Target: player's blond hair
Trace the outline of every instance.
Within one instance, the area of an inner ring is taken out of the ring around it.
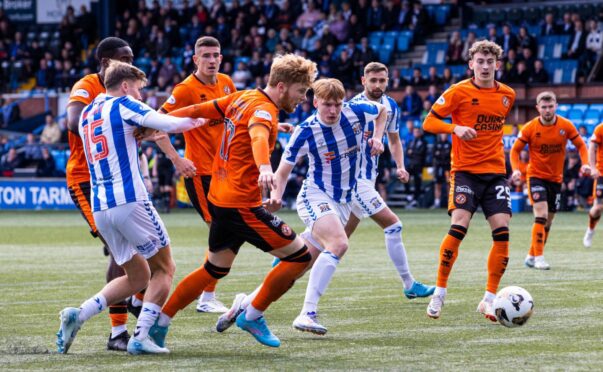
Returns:
[[[376,72],[380,72],[385,71],[387,75],[388,71],[388,67],[383,64],[379,62],[370,62],[365,66],[364,70],[364,74],[365,76],[369,73]]]
[[[334,101],[342,100],[345,96],[345,89],[342,83],[338,79],[330,78],[324,78],[318,80],[314,82],[312,86],[314,93],[314,97],[324,100],[336,100]]]
[[[287,85],[298,83],[308,87],[313,83],[317,75],[317,64],[303,57],[292,54],[284,54],[275,57],[271,66],[268,82],[268,86],[276,87],[279,82],[281,82]]]
[[[540,93],[539,93],[537,97],[536,98],[536,103],[537,105],[542,101],[551,102],[556,102],[556,95],[551,91],[544,91]]]
[[[468,52],[469,59],[472,60],[475,54],[480,53],[485,55],[489,54],[495,56],[496,60],[500,60],[502,56],[503,52],[502,48],[494,42],[487,40],[482,40],[480,41],[474,42]]]
[[[141,70],[134,66],[120,61],[111,60],[105,72],[104,81],[105,88],[109,90],[115,88],[125,80],[134,81],[141,81],[145,84],[147,81],[146,74]]]

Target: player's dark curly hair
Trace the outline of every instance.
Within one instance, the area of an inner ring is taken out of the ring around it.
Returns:
[[[96,52],[96,57],[99,61],[103,58],[110,58],[114,56],[116,50],[123,47],[129,47],[128,43],[122,39],[117,37],[108,37],[100,41],[97,47]]]

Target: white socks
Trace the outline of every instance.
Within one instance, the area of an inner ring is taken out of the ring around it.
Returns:
[[[252,321],[258,319],[262,316],[263,316],[263,311],[258,310],[251,305],[248,305],[245,310],[245,319],[249,321]]]
[[[436,288],[434,292],[433,296],[445,297],[447,293],[447,289],[444,287],[437,287],[436,285]]]
[[[134,337],[140,340],[145,339],[148,335],[150,329],[153,325],[157,319],[161,311],[161,306],[153,303],[147,302],[143,302],[142,309],[140,314],[138,320],[134,334]]]
[[[92,317],[98,314],[107,308],[107,302],[104,296],[99,292],[99,293],[87,300],[80,306],[79,321],[82,322],[86,321]]]
[[[115,338],[116,337],[127,330],[127,325],[125,324],[117,326],[112,326],[111,329],[111,338]]]
[[[398,222],[384,229],[385,241],[386,246],[389,256],[397,270],[403,282],[405,290],[407,290],[411,288],[415,280],[410,271],[407,259],[407,257],[401,234],[402,232],[402,224],[399,220]]]
[[[487,302],[492,303],[496,297],[496,294],[486,291],[485,292],[483,299],[483,300]]]
[[[201,296],[199,300],[202,302],[207,302],[212,300],[215,299],[215,292],[208,292],[204,291]]]
[[[339,262],[339,257],[332,253],[325,250],[317,258],[311,270],[305,296],[304,305],[301,313],[305,314],[309,312],[316,312],[317,310],[318,301],[328,286],[334,274],[336,267]]]
[[[171,321],[172,318],[166,315],[165,313],[161,312],[158,319],[158,325],[161,327],[166,327],[170,325]]]

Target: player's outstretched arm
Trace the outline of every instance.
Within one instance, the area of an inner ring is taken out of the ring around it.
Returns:
[[[377,103],[375,105],[378,109],[378,114],[375,120],[375,126],[372,138],[368,140],[371,147],[371,156],[380,155],[384,150],[382,139],[384,134],[387,117],[387,111],[384,105]]]
[[[404,183],[408,182],[409,176],[404,164],[404,152],[402,142],[400,139],[399,133],[395,132],[388,132],[388,141],[390,150],[393,158],[397,166],[396,175],[399,180]]]
[[[193,162],[189,159],[181,157],[173,146],[171,142],[168,134],[164,132],[157,132],[155,135],[155,142],[173,164],[177,172],[187,178],[194,177],[196,174],[196,168]]]
[[[590,175],[592,170],[589,164],[589,155],[587,147],[583,140],[581,136],[576,133],[575,137],[571,140],[578,152],[580,157],[582,166],[581,167],[581,172],[586,176]]]
[[[251,144],[253,157],[260,173],[258,180],[258,184],[264,191],[272,191],[275,187],[275,178],[270,161],[270,155],[269,140],[270,130],[266,125],[257,123],[255,124],[251,124],[249,128],[249,133],[251,140]]]
[[[591,168],[591,176],[595,179],[599,177],[599,173],[598,170],[596,166],[596,157],[599,144],[595,142],[591,141],[590,146],[588,150],[589,156],[588,156],[590,168]]]
[[[204,125],[206,121],[202,119],[195,119],[188,117],[178,117],[160,114],[154,111],[149,111],[143,118],[140,124],[142,126],[169,133],[181,133]]]
[[[515,142],[511,150],[510,156],[512,171],[513,169],[512,177],[512,181],[517,184],[521,179],[521,171],[519,170],[520,156],[521,151],[525,148],[526,143],[520,139],[515,141]]]
[[[270,199],[265,205],[271,212],[275,212],[281,207],[282,203],[282,197],[284,193],[286,187],[287,181],[294,167],[294,165],[282,160],[281,161],[277,170],[275,173],[275,188],[271,191],[270,195]]]

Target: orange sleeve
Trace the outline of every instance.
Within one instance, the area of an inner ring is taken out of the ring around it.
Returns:
[[[523,149],[525,146],[526,142],[518,138],[515,142],[511,150],[510,156],[511,166],[513,171],[518,170],[520,170],[520,154]]]
[[[568,136],[576,148],[579,154],[581,161],[583,165],[589,164],[588,155],[588,150],[586,145],[584,141],[575,128],[571,123],[567,128],[572,128],[568,132]]]
[[[96,96],[94,86],[89,80],[84,78],[78,81],[73,87],[71,91],[68,103],[75,102],[80,102],[85,105],[89,105],[93,101]]]
[[[599,145],[601,144],[601,138],[600,133],[602,126],[603,128],[603,123],[597,126],[593,132],[592,137],[591,135],[590,141]]]
[[[223,119],[225,116],[225,111],[232,99],[230,95],[218,99],[198,104],[192,105],[178,109],[169,113],[169,115],[180,117],[202,118],[211,119]]]
[[[451,134],[454,130],[455,124],[449,124],[443,121],[443,119],[451,115],[452,111],[457,107],[457,97],[456,90],[458,90],[454,84],[444,92],[433,105],[431,110],[425,119],[423,125],[423,129],[428,132],[436,134],[443,133]]]
[[[253,155],[255,162],[258,167],[262,165],[270,164],[270,160],[269,139],[270,132],[268,128],[263,125],[253,125],[249,127],[249,133],[251,138],[251,142]]]
[[[425,119],[423,123],[423,129],[428,132],[435,134],[443,133],[452,134],[454,129],[456,125],[447,123],[445,122],[439,117],[435,114],[433,110],[432,110]]]
[[[168,113],[180,108],[185,107],[191,105],[190,94],[191,90],[183,84],[178,84],[174,89],[169,97],[160,108],[161,112]]]

